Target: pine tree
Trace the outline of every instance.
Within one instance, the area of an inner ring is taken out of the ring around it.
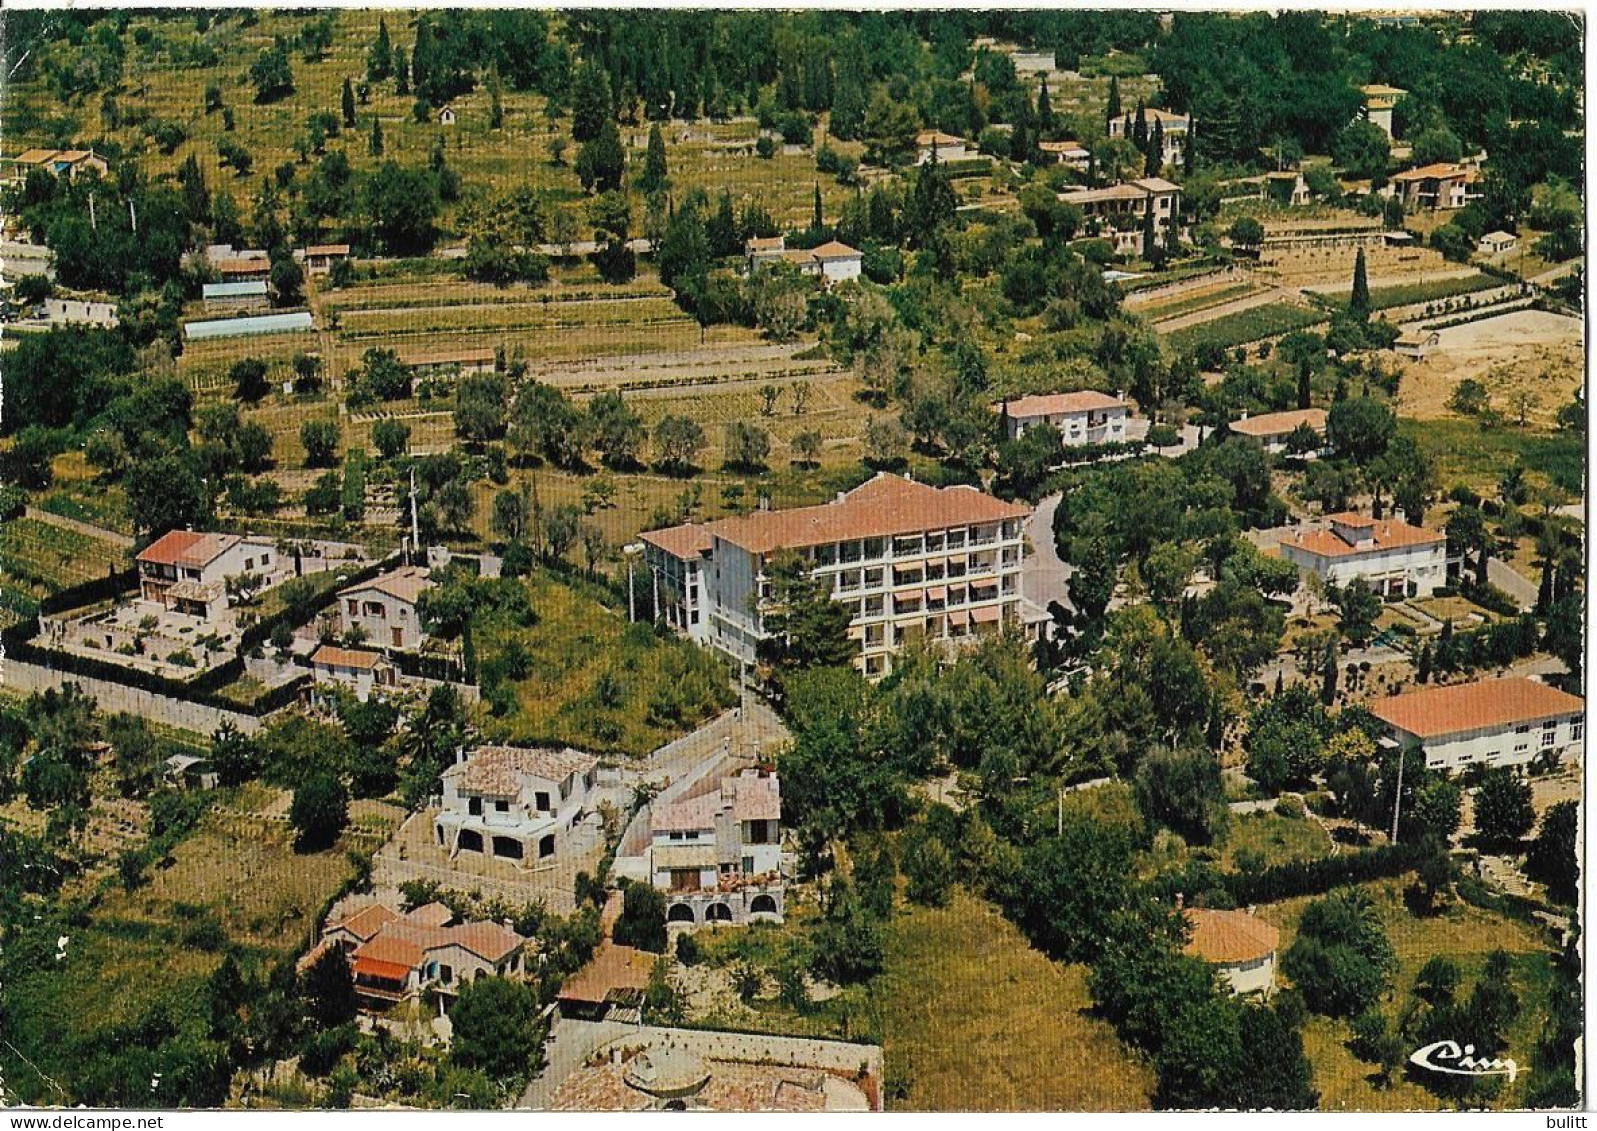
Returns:
[[[1311,365],[1309,359],[1305,357],[1300,360],[1297,378],[1297,408],[1302,409],[1307,409],[1311,407]]]
[[[393,66],[392,49],[385,19],[380,19],[377,37],[368,52],[367,63],[367,77],[369,81],[379,81],[389,76]]]
[[[1108,92],[1108,100],[1105,115],[1106,122],[1112,122],[1123,114],[1118,80],[1118,76],[1112,76]]]
[[[1046,77],[1041,80],[1037,103],[1037,118],[1039,130],[1044,134],[1051,134],[1055,127],[1055,120],[1052,108]]]
[[[1364,249],[1360,248],[1357,254],[1353,274],[1352,291],[1348,308],[1349,313],[1361,320],[1367,320],[1370,313],[1370,297]]]
[[[342,107],[343,125],[347,128],[352,128],[356,122],[355,100],[352,86],[350,80],[346,77],[343,83],[341,99]]]
[[[646,194],[657,191],[665,186],[668,174],[665,144],[659,124],[655,123],[651,128],[648,139],[645,160],[640,182],[640,186]]]
[[[369,140],[368,151],[371,156],[382,156],[384,151],[384,141],[379,119],[374,116]]]
[[[1158,176],[1162,169],[1163,164],[1164,136],[1162,122],[1155,120],[1145,153],[1145,176]]]
[[[396,77],[396,93],[401,96],[407,96],[410,92],[409,78],[410,70],[404,48],[400,47],[395,50],[393,65]]]
[[[842,52],[840,64],[836,70],[830,128],[831,135],[843,140],[856,140],[861,137],[867,105],[867,97],[864,59],[856,41],[850,40]]]

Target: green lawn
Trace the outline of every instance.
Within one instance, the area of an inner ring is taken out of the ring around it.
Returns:
[[[1475,420],[1417,420],[1399,419],[1399,432],[1412,436],[1424,452],[1436,463],[1440,482],[1449,486],[1462,482],[1479,491],[1493,492],[1501,471],[1519,461],[1529,471],[1544,477],[1578,497],[1584,486],[1586,437],[1577,433],[1549,433],[1518,429],[1509,425],[1484,430]]]
[[[1271,812],[1257,812],[1245,814],[1232,814],[1223,846],[1222,866],[1227,870],[1233,869],[1238,855],[1244,852],[1259,853],[1271,865],[1319,859],[1331,854],[1331,842],[1326,832],[1310,818],[1293,819]]]

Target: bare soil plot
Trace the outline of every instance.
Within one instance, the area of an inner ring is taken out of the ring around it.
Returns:
[[[1516,395],[1528,392],[1536,402],[1526,418],[1534,428],[1551,428],[1557,409],[1568,402],[1581,386],[1584,366],[1583,328],[1579,319],[1542,311],[1524,310],[1441,330],[1439,344],[1422,360],[1407,364],[1398,393],[1398,414],[1416,419],[1436,419],[1454,416],[1446,404],[1461,381],[1471,377],[1486,385],[1494,407],[1513,420]]]

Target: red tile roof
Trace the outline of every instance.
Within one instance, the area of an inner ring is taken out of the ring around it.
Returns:
[[[373,903],[329,926],[329,930],[342,929],[362,940],[370,940],[385,924],[401,919],[400,914],[388,906],[378,903]]]
[[[1258,415],[1231,422],[1229,427],[1232,432],[1255,437],[1261,437],[1289,434],[1302,424],[1323,435],[1326,425],[1326,410],[1311,408]]]
[[[202,568],[241,540],[237,535],[178,530],[173,530],[159,538],[137,556],[137,561],[155,564]]]
[[[340,596],[370,591],[376,591],[414,605],[422,592],[431,586],[428,570],[420,567],[408,566],[377,576],[369,581],[348,587],[340,591]]]
[[[1010,417],[1022,419],[1052,415],[1127,407],[1121,399],[1093,390],[1083,390],[1072,392],[1021,397],[1008,403],[1007,412]]]
[[[585,774],[597,764],[596,756],[575,749],[527,748],[504,746],[482,746],[472,752],[463,763],[458,763],[445,772],[460,777],[459,789],[497,797],[512,797],[520,792],[522,774],[558,783],[573,774]]]
[[[1392,180],[1401,182],[1431,179],[1453,179],[1467,176],[1470,171],[1461,165],[1449,163],[1434,163],[1429,165],[1408,170],[1393,176]]]
[[[641,540],[658,548],[673,557],[683,560],[695,559],[709,552],[713,544],[712,525],[690,522],[676,526],[647,532],[640,535]]]
[[[1389,725],[1421,739],[1500,728],[1583,712],[1583,699],[1526,677],[1508,677],[1452,686],[1429,688],[1369,703],[1370,712]]]
[[[378,653],[360,650],[343,649],[332,645],[320,645],[311,657],[311,664],[316,665],[326,665],[344,667],[362,670],[374,669],[384,658]]]
[[[834,239],[809,250],[816,259],[824,260],[831,259],[859,258],[863,253],[859,250]]]
[[[1185,952],[1214,964],[1228,964],[1252,961],[1269,955],[1276,951],[1279,943],[1279,930],[1274,926],[1244,911],[1189,908],[1183,913],[1191,929],[1190,937],[1184,948]]]
[[[588,964],[566,981],[557,995],[559,1000],[591,1004],[601,1004],[617,991],[644,991],[647,987],[657,955],[631,947],[617,945],[604,941]]]
[[[1331,521],[1366,529],[1372,528],[1369,541],[1351,545],[1332,530],[1322,529],[1306,530],[1282,539],[1281,546],[1324,557],[1344,557],[1378,553],[1405,547],[1440,544],[1446,541],[1445,534],[1414,526],[1397,519],[1374,521],[1355,515],[1342,514],[1329,516]]]

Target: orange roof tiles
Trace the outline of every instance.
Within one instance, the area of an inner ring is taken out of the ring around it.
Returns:
[[[836,240],[832,240],[810,249],[810,254],[819,260],[833,259],[858,258],[862,256],[861,251]]]
[[[1227,964],[1252,961],[1276,952],[1279,942],[1279,930],[1274,926],[1244,911],[1188,908],[1183,913],[1191,929],[1190,937],[1184,948],[1185,953],[1215,964]]]
[[[1433,163],[1433,164],[1408,170],[1393,176],[1392,180],[1401,182],[1434,179],[1444,180],[1467,177],[1469,170],[1460,165],[1448,163]]]
[[[137,556],[137,561],[155,564],[202,568],[241,540],[238,535],[175,530],[160,537]]]
[[[347,256],[350,251],[350,244],[330,244],[328,245],[310,245],[305,250],[306,256]]]
[[[1117,408],[1126,409],[1125,403],[1117,398],[1092,389],[1064,393],[1026,396],[1008,403],[1007,412],[1011,418],[1025,418]]]
[[[643,533],[639,539],[680,560],[691,560],[709,552],[713,545],[713,537],[710,525],[691,522],[676,526]]]
[[[710,524],[712,535],[749,552],[762,554],[781,549],[805,547],[871,537],[885,537],[1023,518],[1030,512],[1025,506],[1004,502],[967,485],[937,488],[883,472],[842,497],[841,501],[780,511],[758,511],[745,516],[723,519]]]
[[[342,929],[364,941],[373,937],[383,925],[401,918],[400,914],[388,906],[378,903],[374,903],[365,907],[342,920],[329,926],[329,930]]]
[[[916,146],[923,148],[934,145],[938,146],[955,145],[963,146],[966,142],[964,138],[934,130],[922,130],[916,136]]]
[[[423,591],[432,585],[428,578],[428,570],[420,567],[406,566],[374,578],[369,581],[348,587],[340,591],[340,596],[369,591],[377,591],[414,605]]]
[[[330,645],[320,645],[311,657],[311,664],[316,665],[326,665],[365,670],[373,669],[384,660],[380,654],[366,651],[345,649]]]
[[[1229,427],[1232,432],[1255,437],[1262,437],[1289,434],[1302,424],[1323,435],[1326,425],[1326,410],[1311,408],[1256,415],[1231,422]]]
[[[460,776],[459,788],[469,792],[499,797],[515,796],[521,789],[521,775],[528,775],[558,783],[573,774],[584,774],[598,763],[594,755],[573,749],[527,748],[504,746],[482,746],[471,753],[464,763],[458,763],[445,773]]]
[[[1583,699],[1526,677],[1509,677],[1451,686],[1429,688],[1369,703],[1370,712],[1389,725],[1421,739],[1433,738],[1479,730],[1489,730],[1583,712]]]
[[[627,990],[642,991],[646,989],[657,955],[627,946],[621,946],[605,941],[599,947],[588,964],[566,981],[557,995],[559,1000],[590,1004],[603,1004],[614,992]]]
[[[1357,544],[1350,543],[1331,530],[1318,529],[1303,531],[1283,539],[1280,544],[1285,547],[1324,557],[1342,557],[1377,553],[1400,548],[1444,543],[1446,539],[1445,534],[1414,526],[1397,519],[1374,521],[1346,514],[1329,516],[1333,522],[1370,530],[1370,538]]]

